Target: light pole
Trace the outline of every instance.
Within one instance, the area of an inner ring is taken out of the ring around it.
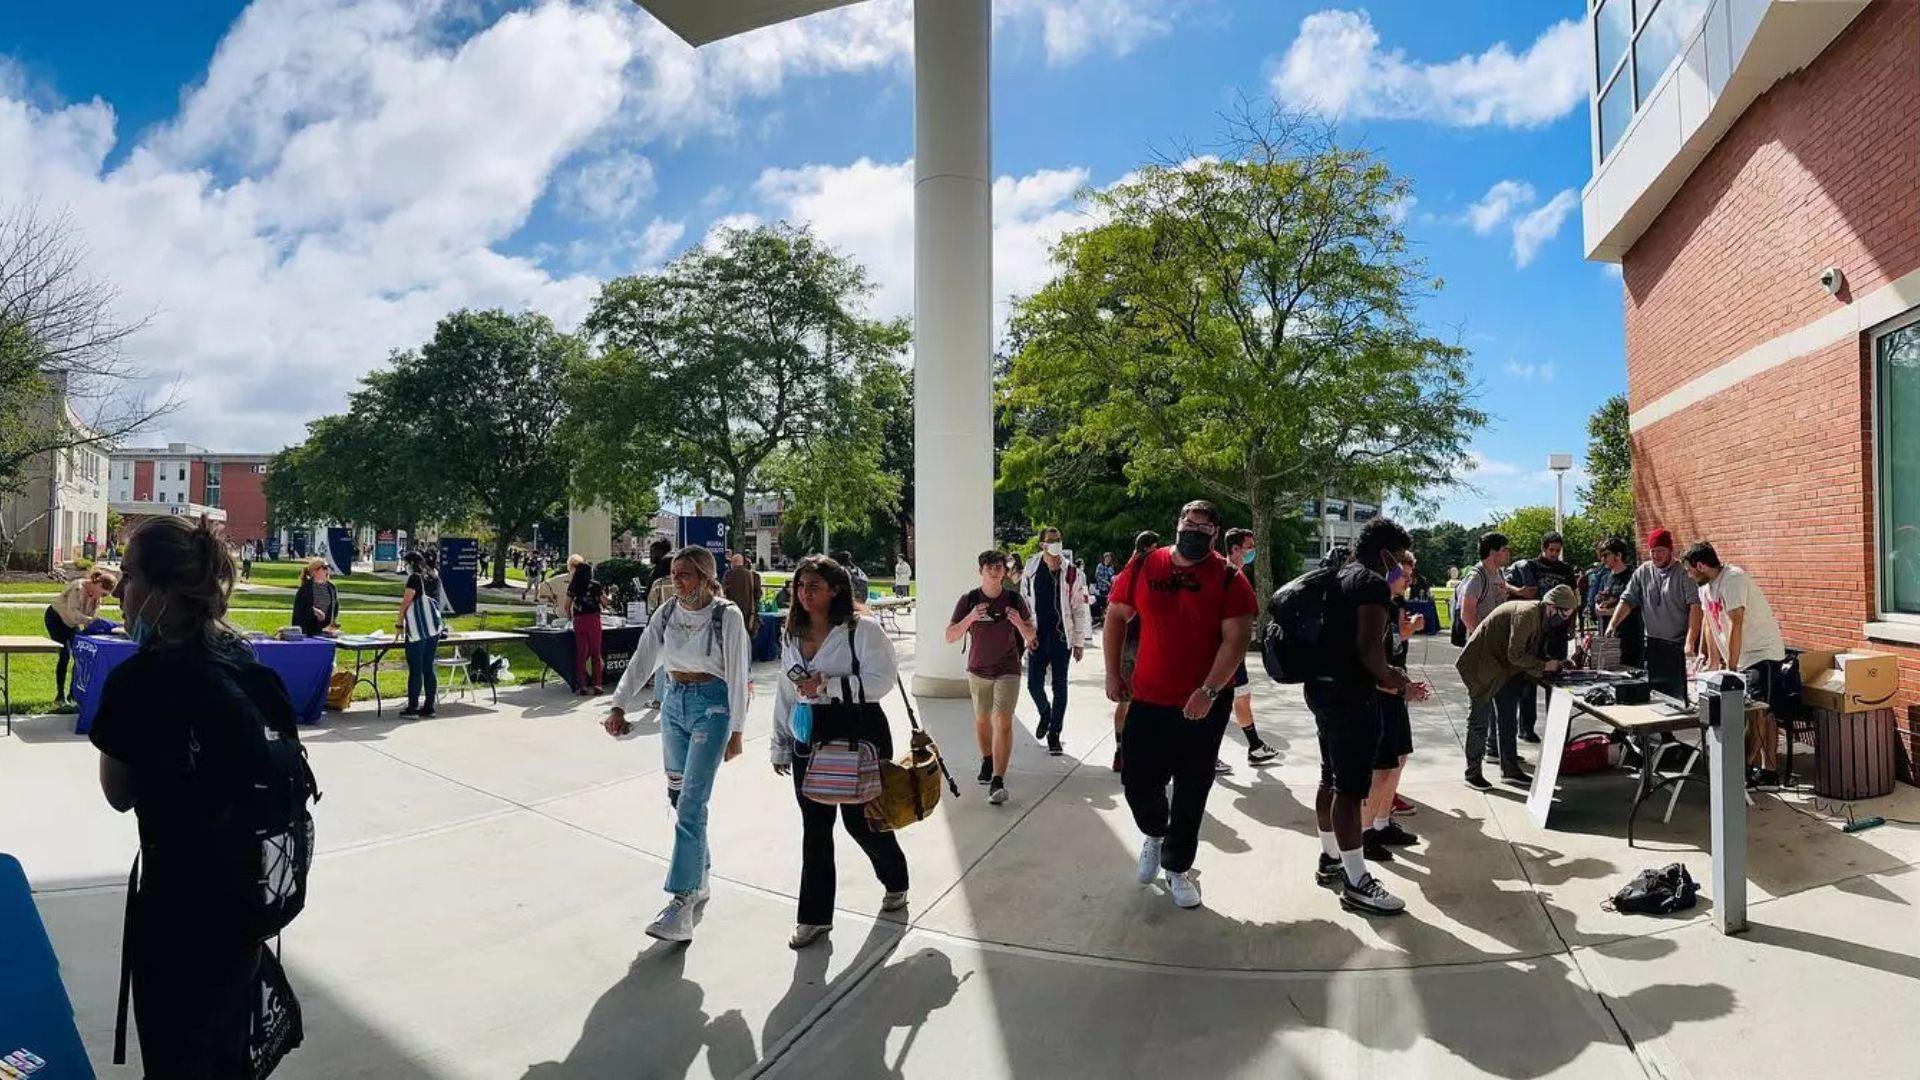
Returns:
[[[1550,453],[1548,467],[1554,473],[1556,482],[1555,517],[1555,532],[1563,531],[1564,482],[1565,474],[1572,468],[1573,460],[1571,453]]]

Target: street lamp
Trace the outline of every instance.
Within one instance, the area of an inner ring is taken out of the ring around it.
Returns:
[[[1556,486],[1555,515],[1555,532],[1563,531],[1564,477],[1574,464],[1572,454],[1562,453],[1550,453],[1548,467],[1555,474]]]

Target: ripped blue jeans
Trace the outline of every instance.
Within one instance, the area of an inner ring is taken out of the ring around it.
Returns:
[[[731,731],[727,686],[723,680],[683,685],[666,677],[663,671],[664,694],[661,699],[662,746],[669,796],[676,813],[675,838],[665,888],[670,894],[696,890],[710,862],[707,839],[708,806],[714,780],[722,761]]]

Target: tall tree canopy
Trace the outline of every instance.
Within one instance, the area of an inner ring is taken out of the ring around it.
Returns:
[[[1635,530],[1632,472],[1631,438],[1627,402],[1624,394],[1615,394],[1601,404],[1587,420],[1589,439],[1586,455],[1586,467],[1589,479],[1578,492],[1585,506],[1584,512],[1604,534],[1631,538]]]
[[[1064,237],[1054,249],[1055,279],[1018,305],[1006,400],[1017,408],[1073,403],[1053,441],[1074,451],[1105,449],[1127,454],[1126,476],[1138,491],[1158,482],[1245,506],[1261,547],[1270,552],[1275,520],[1320,494],[1396,494],[1412,502],[1464,466],[1467,442],[1486,417],[1473,406],[1465,352],[1425,332],[1412,309],[1428,283],[1397,222],[1410,190],[1369,152],[1337,145],[1321,127],[1277,115],[1236,122],[1225,155],[1150,166],[1089,198],[1097,224]],[[1258,585],[1263,594],[1274,586],[1269,563],[1260,561]]]
[[[779,224],[723,232],[716,243],[689,251],[658,272],[607,282],[585,325],[600,353],[575,365],[565,394],[573,415],[570,443],[579,450],[574,493],[619,505],[662,486],[689,489],[729,502],[735,536],[744,532],[748,498],[769,486],[761,468],[779,455],[800,455],[855,439],[861,424],[855,399],[861,366],[899,356],[909,339],[905,322],[869,321],[860,313],[871,288],[863,269],[795,225]]]

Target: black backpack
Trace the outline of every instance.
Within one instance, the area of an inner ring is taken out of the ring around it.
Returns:
[[[1325,653],[1322,635],[1331,596],[1338,583],[1338,569],[1322,566],[1290,581],[1274,593],[1267,607],[1269,620],[1261,641],[1262,662],[1269,677],[1278,683],[1300,683],[1325,671]]]
[[[1602,904],[1603,909],[1625,913],[1666,914],[1693,908],[1699,887],[1682,863],[1673,863],[1661,869],[1646,869],[1637,874],[1630,882]]]

